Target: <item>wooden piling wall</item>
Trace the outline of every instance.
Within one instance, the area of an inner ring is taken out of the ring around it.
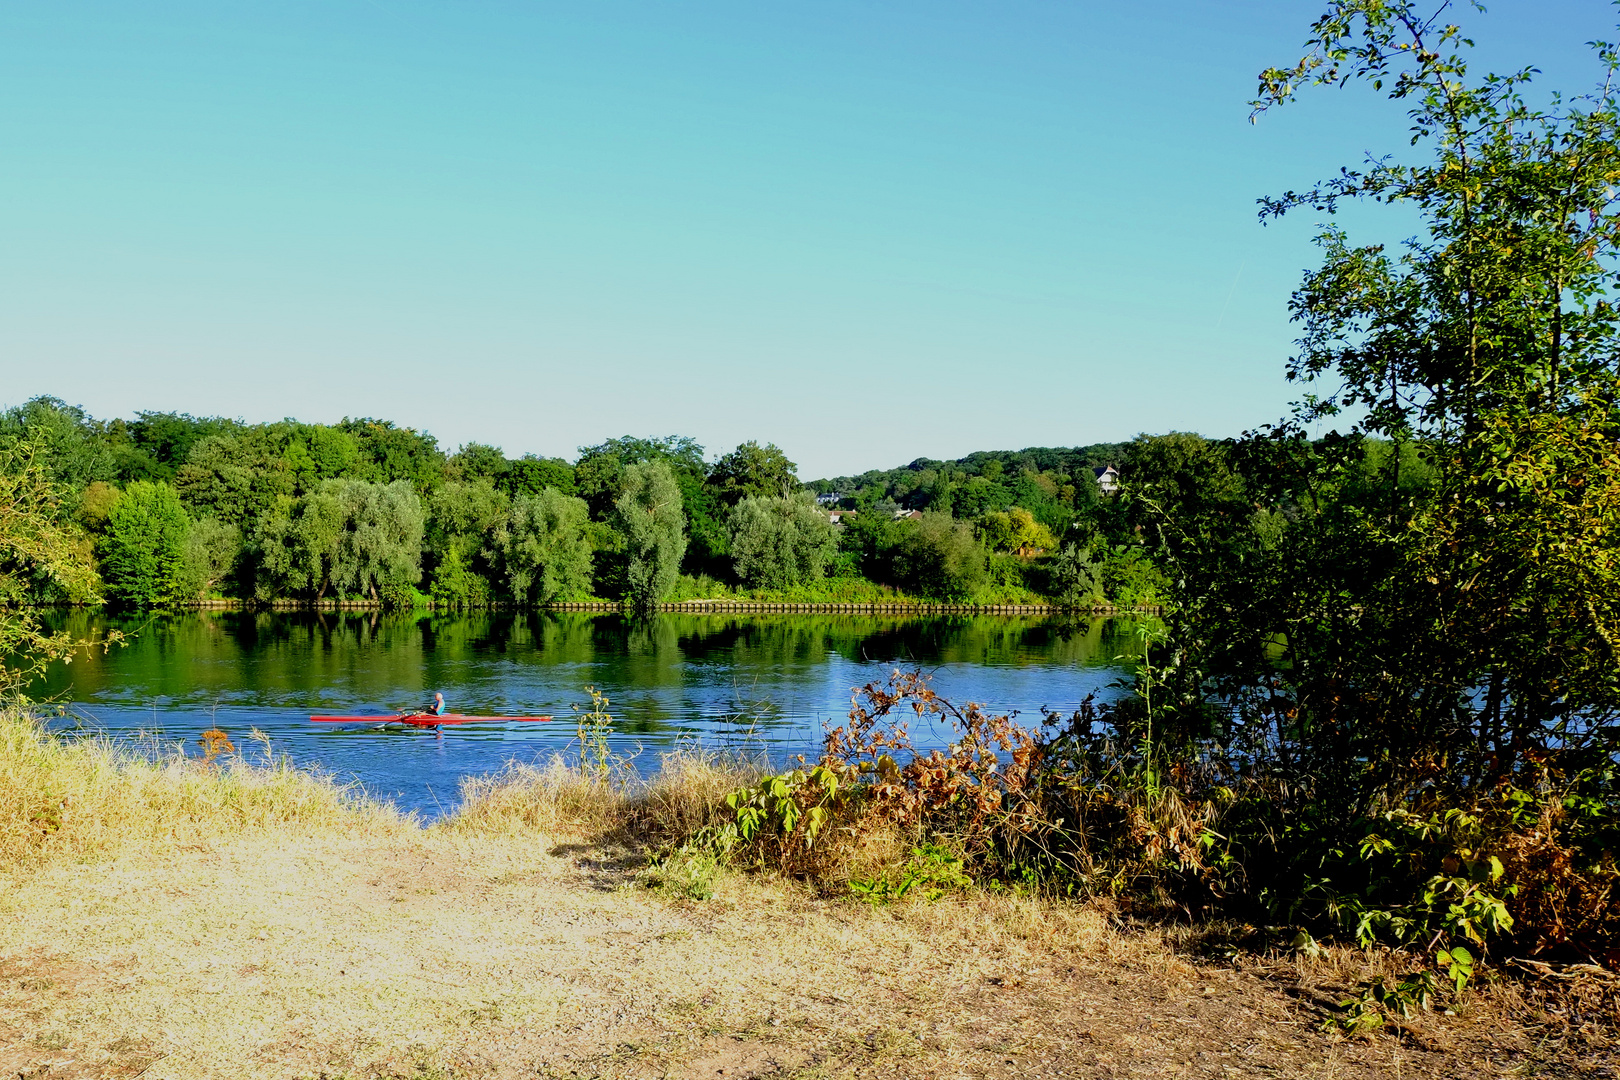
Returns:
[[[1041,604],[997,604],[989,605],[907,602],[824,603],[796,603],[725,599],[665,602],[656,606],[658,612],[709,614],[769,614],[784,613],[934,615],[957,614],[980,615],[1050,615],[1062,613],[1087,615],[1158,614],[1163,610],[1158,607],[1120,608],[1112,606],[1069,607]],[[290,600],[259,602],[231,600],[209,600],[190,605],[192,609],[211,610],[324,611],[377,611],[382,607],[378,602],[366,600],[328,600],[317,602]],[[529,610],[608,613],[627,610],[627,606],[616,601],[556,602]],[[513,610],[513,605],[498,602],[483,610]]]

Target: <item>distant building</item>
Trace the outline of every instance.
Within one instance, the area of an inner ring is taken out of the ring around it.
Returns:
[[[923,517],[923,512],[916,510],[902,510],[894,510],[894,520],[901,520],[910,519],[915,520]]]
[[[1116,467],[1112,465],[1105,465],[1092,468],[1100,494],[1110,495],[1116,492],[1119,486],[1119,473]]]
[[[844,518],[857,515],[859,511],[851,510],[832,510],[828,514],[830,523],[836,526],[842,526]]]
[[[841,501],[844,497],[841,493],[835,492],[820,494],[816,496],[816,501],[818,505],[827,506],[833,505]]]

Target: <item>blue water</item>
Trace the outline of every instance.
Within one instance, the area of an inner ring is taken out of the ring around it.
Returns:
[[[132,635],[129,645],[55,671],[37,692],[57,696],[67,711],[54,722],[197,751],[200,731],[222,727],[251,761],[265,754],[263,736],[272,752],[360,783],[371,794],[432,817],[455,806],[461,778],[578,751],[573,705],[588,704],[587,685],[608,694],[615,722],[610,745],[645,771],[657,768],[658,754],[687,744],[768,754],[775,761],[818,754],[825,725],[845,719],[853,688],[917,667],[932,677],[934,689],[954,702],[974,701],[1037,726],[1042,708],[1071,711],[1089,695],[1112,698],[1132,644],[1127,626],[1114,620],[971,616],[916,618],[844,615],[661,615],[645,622],[614,614],[546,613],[401,616],[346,614],[212,612],[116,623],[85,614],[63,616],[58,625],[81,634],[117,627]],[[445,693],[451,712],[556,716],[551,724],[479,723],[434,731],[314,725],[307,718],[315,713],[388,713],[423,705],[436,689]],[[913,733],[922,746],[947,743],[949,731],[925,727]]]

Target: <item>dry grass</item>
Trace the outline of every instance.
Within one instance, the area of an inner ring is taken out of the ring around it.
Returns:
[[[542,766],[513,762],[497,774],[463,780],[459,808],[438,828],[475,835],[499,835],[532,830],[576,840],[612,838],[656,841],[688,836],[712,822],[727,793],[757,781],[764,772],[763,762],[697,750],[684,750],[661,755],[659,768],[649,779],[625,768],[597,776],[572,766],[558,754]]]
[[[1408,1038],[1348,1042],[1323,1036],[1291,964],[1205,965],[1177,955],[1157,933],[1121,932],[1093,907],[971,893],[954,900],[881,909],[816,898],[791,881],[724,875],[713,901],[674,903],[636,884],[632,868],[614,865],[612,850],[550,843],[536,834],[478,835],[438,828],[381,837],[311,834],[289,839],[268,830],[160,853],[130,848],[93,865],[59,859],[0,890],[0,1075],[40,1077],[461,1077],[1230,1076],[1366,1077],[1503,1075],[1535,1040],[1489,1031],[1501,1018],[1494,1010]]]
[[[170,747],[143,752],[99,738],[66,739],[48,734],[27,714],[13,709],[0,711],[0,873],[34,865],[43,859],[110,853],[132,847],[203,842],[251,830],[332,829],[395,833],[413,824],[390,808],[366,800],[359,791],[289,765],[266,751],[257,766],[236,755],[207,762]]]
[[[683,751],[664,755],[654,777],[633,793],[635,817],[645,833],[664,838],[687,837],[713,822],[726,796],[739,788],[757,783],[768,771],[766,762],[761,759],[696,751]]]
[[[560,755],[541,766],[512,762],[503,771],[486,777],[467,777],[460,783],[461,806],[440,828],[470,835],[509,835],[529,831],[578,839],[615,831],[624,821],[622,792],[606,778],[587,775],[569,766]]]
[[[1119,926],[1105,909],[1028,897],[967,893],[935,903],[880,908],[818,897],[792,880],[722,872],[709,902],[678,901],[640,885],[641,858],[622,843],[626,827],[689,830],[749,771],[726,759],[677,758],[657,781],[631,786],[586,779],[554,763],[469,785],[464,812],[430,829],[296,771],[122,756],[105,744],[64,745],[10,719],[0,760],[5,839],[0,888],[0,1076],[45,1080],[79,1077],[494,1077],[1195,1076],[1365,1077],[1511,1075],[1595,1060],[1601,1049],[1550,1052],[1485,994],[1474,1012],[1400,1037],[1348,1042],[1320,1034],[1318,998],[1363,968],[1349,953],[1310,963],[1246,960],[1237,965],[1189,959],[1164,932]],[[59,828],[33,835],[43,790],[68,801]]]

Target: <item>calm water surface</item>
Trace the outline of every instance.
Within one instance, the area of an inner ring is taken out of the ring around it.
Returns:
[[[345,614],[216,612],[120,622],[80,613],[61,616],[57,624],[81,633],[117,627],[132,635],[129,646],[56,670],[42,690],[70,703],[59,724],[195,747],[199,732],[218,725],[253,757],[246,735],[262,731],[275,751],[362,784],[373,794],[432,816],[455,805],[460,778],[496,771],[510,760],[531,761],[569,752],[576,733],[571,705],[589,701],[584,687],[592,684],[612,698],[615,749],[651,770],[660,752],[686,744],[765,751],[775,760],[818,752],[823,725],[846,717],[852,688],[914,666],[933,676],[935,690],[955,702],[975,701],[1038,724],[1041,707],[1071,711],[1089,694],[1111,698],[1133,644],[1124,621],[973,616],[919,618],[843,615],[662,615],[642,621],[615,614],[541,613],[404,616]],[[311,713],[382,714],[420,706],[437,690],[445,693],[451,711],[479,714],[555,714],[551,724],[478,724],[446,729],[442,740],[430,731],[313,725]],[[917,742],[942,744],[946,732],[922,731]]]

